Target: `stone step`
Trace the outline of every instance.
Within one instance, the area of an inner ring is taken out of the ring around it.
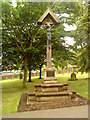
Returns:
[[[42,79],[45,81],[49,81],[52,80],[50,81],[55,80],[57,81],[57,78],[55,77],[46,77]]]
[[[61,100],[64,101],[62,100],[68,101],[66,100],[71,100],[71,95],[69,95],[73,93],[65,92],[55,92],[53,93],[38,93],[34,96],[36,96],[36,101],[41,102],[50,101]]]
[[[41,86],[46,88],[47,87],[57,87],[68,86],[68,84],[64,83],[59,83],[57,84],[41,84]]]
[[[34,95],[36,96],[56,96],[60,95],[58,96],[70,95],[71,92],[69,91],[64,91],[60,92],[52,92],[48,93],[38,92]]]
[[[43,79],[43,83],[46,84],[53,84],[58,83],[57,78],[55,77],[46,77]]]
[[[33,102],[31,101],[36,101],[35,96],[35,92],[31,92],[29,89],[27,96],[27,103],[28,105],[30,101]]]
[[[43,84],[57,84],[59,82],[55,80],[50,81],[50,80],[46,81],[43,81]]]
[[[57,87],[64,86],[68,86],[68,83],[58,83],[54,84],[39,84],[33,85],[36,87]]]
[[[35,92],[31,92],[29,89],[28,94],[30,96],[35,96]]]
[[[64,101],[71,100],[73,98],[75,98],[76,94],[76,92],[75,91],[71,91],[65,90],[67,91],[57,92],[49,92],[51,93],[47,92],[49,93],[37,92],[33,92],[33,93],[29,91],[28,90],[27,102],[29,105],[29,102],[44,102],[58,100],[62,101],[60,100]]]
[[[64,91],[68,89],[68,84],[66,83],[61,84],[63,83],[53,83],[51,84],[39,84],[34,86],[35,88],[35,92],[55,92]]]
[[[51,93],[47,92],[49,93],[37,92],[31,92],[29,89],[28,94],[30,96],[40,96],[45,95],[43,96],[47,95],[45,96],[52,95],[50,96],[54,95],[58,96],[56,95],[62,95],[60,96],[65,95],[69,95],[76,94],[76,91],[71,91],[69,90],[57,92],[49,92]]]

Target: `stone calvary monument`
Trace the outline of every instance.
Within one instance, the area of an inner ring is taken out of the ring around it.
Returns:
[[[75,92],[69,91],[68,90],[68,84],[66,83],[58,83],[55,73],[55,68],[52,68],[51,51],[51,33],[50,31],[53,26],[59,24],[59,19],[57,17],[49,7],[46,12],[41,16],[37,23],[39,25],[43,25],[47,31],[47,67],[44,71],[44,75],[43,82],[42,84],[38,84],[34,86],[35,88],[35,92],[33,93],[32,94],[29,90],[28,92],[28,96],[27,101],[28,105],[31,101],[34,102],[32,101],[41,102],[53,101],[57,100],[64,101],[70,100],[75,97]]]
[[[57,80],[55,72],[55,68],[52,67],[51,50],[51,33],[50,31],[53,26],[59,24],[59,19],[57,17],[49,7],[46,12],[41,16],[37,23],[39,25],[40,25],[44,26],[47,31],[47,67],[44,71],[44,75],[43,82],[40,84],[38,84],[34,85],[34,92],[31,92],[29,89],[27,93],[22,93],[22,94],[21,98],[19,102],[18,109],[19,112],[23,111],[38,110],[47,109],[58,108],[68,106],[72,106],[84,104],[87,104],[87,102],[83,101],[82,98],[80,100],[79,98],[76,93],[77,92],[68,89],[68,84],[66,83],[59,83]]]
[[[56,83],[57,81],[56,82],[55,70],[56,69],[52,68],[52,59],[51,44],[51,32],[50,31],[53,26],[57,24],[59,24],[59,20],[56,15],[52,12],[50,8],[48,8],[48,9],[41,17],[38,21],[37,24],[39,25],[43,25],[47,31],[47,67],[44,72],[44,83]]]

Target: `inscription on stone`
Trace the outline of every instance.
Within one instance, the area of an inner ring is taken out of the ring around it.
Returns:
[[[47,71],[47,77],[54,77],[55,75],[54,71]]]

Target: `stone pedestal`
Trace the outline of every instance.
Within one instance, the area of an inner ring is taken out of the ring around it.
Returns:
[[[38,84],[34,86],[35,90],[32,94],[29,90],[28,93],[27,100],[27,104],[30,104],[32,102],[42,102],[55,101],[56,103],[56,100],[65,101],[69,101],[70,103],[70,100],[75,98],[76,94],[76,92],[74,91],[69,91],[68,88],[68,84],[66,83],[58,83],[58,82],[53,84],[51,80],[51,84],[49,81],[49,83],[45,83],[45,82],[41,84]]]
[[[48,69],[44,69],[44,76],[43,81],[44,79],[43,83],[45,83],[48,84],[46,83],[52,84],[53,83],[57,83],[56,73],[56,69],[54,68],[46,68]]]
[[[52,77],[56,77],[56,69],[54,68],[46,68],[48,69],[44,69],[44,78]]]
[[[28,104],[32,102],[43,102],[54,101],[58,100],[62,101],[66,101],[64,102],[69,101],[70,103],[70,100],[75,98],[76,94],[77,93],[73,91],[69,91],[68,88],[68,84],[66,83],[59,83],[57,80],[56,76],[56,72],[55,68],[46,68],[48,69],[44,69],[44,75],[43,82],[40,84],[38,84],[34,86],[35,90],[32,94],[29,90],[28,92],[27,103]]]

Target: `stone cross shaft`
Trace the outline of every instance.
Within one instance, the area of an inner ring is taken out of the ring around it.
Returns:
[[[51,31],[50,33],[51,28],[48,28],[47,31],[47,68],[52,68],[52,61],[51,56],[52,58],[51,49]]]

